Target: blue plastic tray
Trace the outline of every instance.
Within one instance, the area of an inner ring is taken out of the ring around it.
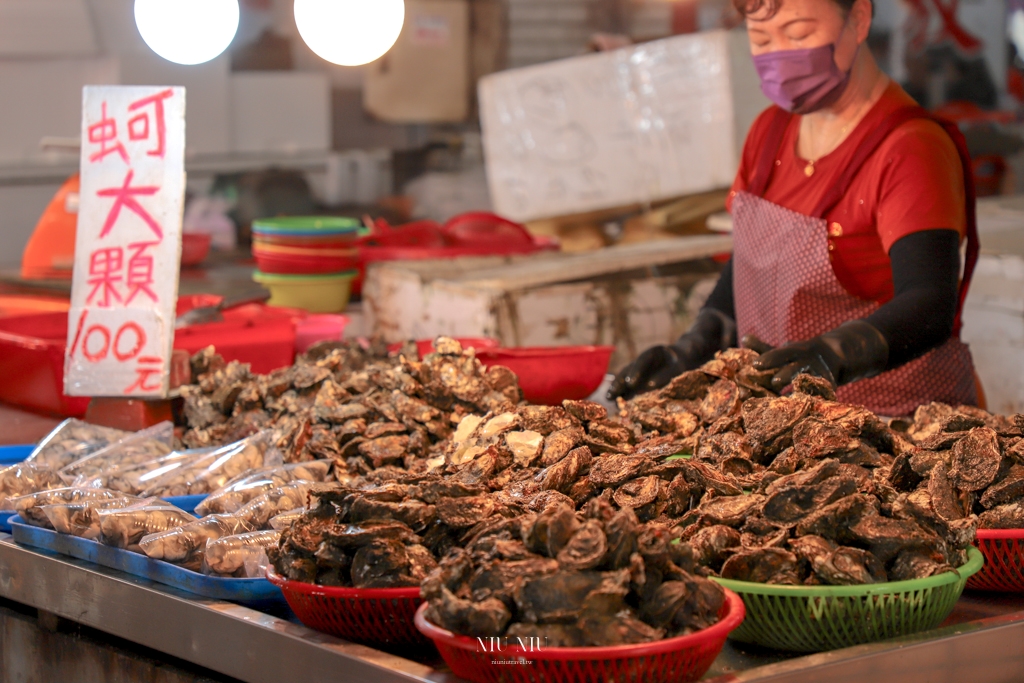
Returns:
[[[194,572],[173,564],[149,558],[145,555],[119,549],[93,541],[26,524],[19,516],[10,519],[14,539],[17,543],[66,555],[171,586],[206,598],[235,602],[253,606],[284,602],[282,591],[264,578],[248,578],[244,579],[213,577]]]
[[[200,495],[178,496],[163,498],[168,502],[182,510],[190,514],[194,514],[196,506],[208,497],[205,493]]]
[[[25,460],[37,446],[34,444],[26,444],[24,445],[14,445],[0,446],[0,465],[9,465],[16,464]]]
[[[0,446],[0,467],[4,467],[22,462],[27,458],[36,447],[33,443],[24,445],[16,445]],[[12,531],[9,520],[16,513],[12,511],[0,511],[0,531],[8,533]]]

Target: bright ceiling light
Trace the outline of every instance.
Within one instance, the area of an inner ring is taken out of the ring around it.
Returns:
[[[237,31],[239,22],[239,9],[238,0],[135,0],[134,11],[137,26],[144,41],[158,55],[169,61],[185,65],[193,65],[206,62],[218,56],[230,45]]]
[[[394,44],[400,35],[405,19],[404,0],[295,0],[294,10],[297,27],[303,39],[314,53],[332,63],[347,66],[356,66],[370,63],[385,54]]]

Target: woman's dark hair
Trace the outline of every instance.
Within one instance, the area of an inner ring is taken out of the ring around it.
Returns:
[[[733,0],[733,6],[743,18],[755,14],[764,10],[766,11],[765,18],[770,18],[777,12],[781,4],[782,0]],[[852,9],[856,0],[831,0],[847,15]],[[872,0],[872,11],[874,8],[874,0]]]

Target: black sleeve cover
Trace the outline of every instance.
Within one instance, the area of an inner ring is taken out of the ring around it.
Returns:
[[[720,278],[712,292],[705,303],[705,307],[712,308],[718,311],[734,321],[736,317],[733,293],[733,268],[731,257],[724,267],[721,272]]]
[[[946,342],[952,336],[958,301],[960,266],[959,233],[950,229],[936,229],[914,233],[898,240],[890,250],[895,296],[865,320],[882,333],[889,345],[887,370],[897,368]]]

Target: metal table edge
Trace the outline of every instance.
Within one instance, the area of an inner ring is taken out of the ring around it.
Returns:
[[[16,545],[8,534],[0,534],[0,596],[39,609],[248,683],[278,683],[283,680],[364,682],[369,683],[440,683],[459,680],[414,661],[328,636],[300,625],[240,605],[203,599],[150,581],[80,561]]]

